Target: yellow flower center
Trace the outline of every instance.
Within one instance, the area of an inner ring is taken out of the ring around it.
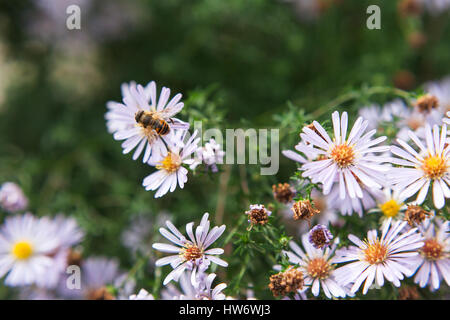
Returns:
[[[197,259],[201,258],[203,255],[203,251],[195,245],[187,244],[181,253],[181,254],[186,261],[194,261]]]
[[[177,171],[181,165],[181,158],[177,155],[170,152],[169,152],[167,156],[160,162],[156,166],[157,169],[163,169],[169,173],[171,173]]]
[[[426,177],[432,179],[440,179],[446,172],[448,168],[446,161],[442,156],[438,155],[432,156],[430,155],[424,159],[422,163],[422,169],[425,173]]]
[[[33,253],[33,248],[32,244],[27,241],[19,241],[21,242],[17,242],[13,247],[12,252],[16,259],[23,260],[28,259]]]
[[[427,239],[424,241],[424,245],[420,250],[420,252],[424,255],[426,259],[431,260],[438,260],[442,258],[444,256],[443,247],[436,239]]]
[[[372,264],[376,264],[384,262],[387,256],[387,251],[388,253],[387,247],[383,244],[377,239],[374,243],[368,243],[366,240],[367,247],[364,251],[365,259],[368,263]]]
[[[351,165],[353,162],[355,158],[353,147],[346,144],[340,144],[342,145],[337,145],[332,148],[330,155],[331,157],[337,164],[340,168],[345,168]]]
[[[399,210],[400,212],[401,204],[398,204],[394,199],[392,199],[388,201],[379,206],[384,215],[388,217],[394,217],[398,214]]]
[[[310,260],[307,267],[307,271],[310,276],[314,278],[324,279],[328,277],[331,267],[329,263],[323,258],[315,258],[311,260]]]

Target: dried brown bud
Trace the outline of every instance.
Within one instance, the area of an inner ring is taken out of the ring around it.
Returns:
[[[317,129],[314,125],[313,123],[310,124],[306,126],[306,127],[310,129],[316,133],[320,137],[324,140],[326,140],[322,135]]]
[[[312,217],[317,214],[321,212],[320,211],[314,208],[311,203],[310,200],[301,200],[299,201],[294,203],[291,210],[293,211],[293,216],[294,220],[304,219],[308,220],[312,218]]]
[[[264,225],[268,222],[269,216],[271,215],[271,211],[269,211],[263,206],[265,205],[250,205],[250,210],[245,212],[248,216],[249,222],[253,225],[257,224]]]
[[[275,297],[280,296],[285,296],[290,293],[294,293],[298,290],[302,290],[304,282],[303,273],[297,269],[292,268],[284,272],[281,272],[270,277],[269,289],[270,289]]]
[[[420,15],[422,11],[422,7],[420,2],[417,0],[403,0],[398,3],[398,10],[401,15],[408,16],[415,16]]]
[[[419,224],[432,214],[429,212],[425,210],[421,207],[416,205],[408,205],[408,206],[405,212],[404,218],[405,222],[406,220],[410,226],[414,226],[415,224]]]
[[[82,259],[82,255],[80,251],[72,249],[70,249],[68,254],[67,257],[67,265],[75,265],[80,266],[81,264]]]
[[[415,76],[410,72],[406,70],[400,70],[395,74],[393,78],[393,82],[395,87],[403,90],[411,90],[415,85]]]
[[[435,96],[428,94],[426,94],[417,99],[416,106],[418,108],[419,112],[425,113],[429,113],[430,112],[438,107],[439,101]]]
[[[412,286],[409,286],[405,285],[400,288],[398,292],[398,300],[416,300],[420,299],[420,295],[416,287]]]
[[[407,39],[410,46],[414,49],[419,49],[423,47],[427,42],[427,38],[425,34],[421,32],[411,32],[413,33],[409,34]]]
[[[272,187],[274,198],[279,202],[284,203],[288,203],[292,201],[296,194],[296,190],[287,183],[283,183],[283,184],[279,183],[278,185],[273,185]]]
[[[106,287],[100,287],[102,288],[94,289],[89,291],[86,298],[89,300],[115,300],[115,297],[108,291]]]

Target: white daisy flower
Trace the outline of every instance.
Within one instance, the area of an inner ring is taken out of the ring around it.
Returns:
[[[28,200],[24,194],[21,188],[16,184],[12,182],[4,182],[0,187],[0,207],[6,211],[11,213],[24,210],[28,207]]]
[[[450,283],[450,238],[449,234],[450,228],[450,221],[441,222],[437,231],[435,225],[428,220],[426,220],[418,227],[424,237],[424,245],[419,250],[420,255],[417,258],[419,264],[419,268],[413,281],[418,284],[423,288],[428,284],[432,291],[439,289],[441,280],[444,279],[448,286]]]
[[[182,94],[177,94],[169,101],[170,93],[170,89],[163,87],[158,101],[156,91],[156,85],[153,80],[145,88],[132,82],[128,85],[122,86],[123,98],[123,104],[119,103],[108,103],[109,110],[106,114],[107,124],[109,130],[114,132],[114,139],[119,140],[126,140],[122,143],[123,153],[126,154],[134,150],[133,156],[133,160],[136,160],[144,150],[143,163],[150,161],[152,156],[157,156],[162,152],[166,152],[166,147],[163,141],[166,139],[166,135],[161,135],[146,121],[142,121],[143,118],[150,117],[160,119],[168,125],[168,133],[174,129],[187,129],[190,125],[172,117],[181,111],[184,105],[180,100]]]
[[[130,295],[129,300],[155,300],[152,294],[151,294],[144,289],[142,289],[138,292],[137,296],[136,294]]]
[[[392,188],[387,187],[382,190],[383,195],[377,199],[377,206],[368,212],[378,212],[382,213],[384,217],[388,218],[399,219],[401,213],[405,211],[407,207],[405,203],[405,198],[399,196],[399,192],[397,190],[393,190]]]
[[[417,232],[417,228],[411,229],[405,233],[399,234],[406,226],[406,222],[398,221],[391,225],[391,217],[382,224],[382,233],[380,239],[376,230],[370,230],[367,235],[367,239],[363,241],[351,234],[347,238],[356,245],[335,251],[337,252],[333,262],[338,263],[351,262],[335,270],[335,278],[341,285],[345,286],[352,283],[350,293],[355,293],[365,281],[362,293],[366,294],[371,285],[375,282],[380,288],[384,283],[384,278],[393,283],[396,287],[400,287],[400,280],[403,280],[404,276],[409,277],[413,274],[417,267],[414,259],[418,254],[417,250],[424,245],[422,236]]]
[[[316,121],[313,122],[315,131],[305,126],[301,135],[303,141],[311,144],[319,154],[325,156],[325,160],[318,160],[302,165],[303,176],[308,177],[317,177],[317,180],[323,183],[323,194],[328,195],[334,183],[337,182],[339,186],[339,195],[342,200],[348,194],[350,198],[363,198],[363,193],[359,183],[369,188],[376,188],[380,189],[384,183],[384,174],[389,168],[380,164],[387,161],[385,157],[369,155],[371,153],[377,153],[389,150],[388,146],[373,147],[387,139],[385,136],[377,138],[373,140],[371,139],[377,130],[373,130],[363,135],[368,125],[369,121],[358,118],[347,138],[348,115],[344,112],[341,118],[336,110],[332,115],[334,131],[334,136],[333,141],[323,127]]]
[[[53,259],[49,256],[58,247],[58,241],[55,230],[55,226],[47,217],[37,218],[29,213],[23,215],[5,218],[6,219],[0,230],[0,278],[7,274],[5,284],[9,286],[21,286],[36,283],[39,278],[45,277],[46,273],[53,264]]]
[[[294,242],[291,240],[289,244],[293,252],[283,250],[283,254],[289,258],[289,262],[299,265],[299,269],[304,273],[304,284],[311,287],[311,291],[314,296],[318,296],[321,288],[326,296],[330,299],[333,297],[346,297],[346,292],[336,281],[334,275],[334,269],[333,256],[338,240],[330,247],[326,247],[325,249],[317,249],[310,243],[308,234],[302,235],[302,242],[305,252]]]
[[[37,286],[48,288],[55,288],[61,278],[67,278],[66,270],[72,247],[80,243],[84,236],[84,232],[79,227],[75,219],[71,218],[68,218],[61,214],[59,214],[50,222],[54,224],[55,232],[54,237],[58,242],[57,248],[50,254],[53,258],[53,264],[46,272],[45,277],[40,277],[36,282]]]
[[[197,149],[200,138],[196,138],[197,131],[191,136],[185,144],[183,144],[187,131],[181,130],[177,130],[173,135],[172,139],[168,143],[168,150],[162,152],[153,162],[149,162],[149,165],[155,166],[158,170],[145,178],[142,184],[146,190],[158,190],[155,194],[155,198],[161,197],[168,192],[172,192],[176,189],[177,185],[182,189],[187,180],[187,176],[188,170],[182,166],[183,164],[190,165],[195,161],[190,157]]]
[[[194,223],[191,222],[186,225],[186,229],[189,239],[186,239],[174,225],[170,221],[166,221],[166,225],[170,231],[164,228],[158,229],[162,235],[177,246],[163,243],[155,243],[152,247],[159,251],[175,254],[160,259],[156,261],[156,266],[161,266],[169,264],[174,269],[165,279],[163,283],[165,285],[172,280],[177,281],[185,270],[192,270],[192,275],[191,280],[194,286],[197,281],[195,277],[197,271],[202,272],[206,270],[211,262],[224,267],[228,267],[228,263],[216,256],[224,253],[224,249],[218,248],[208,249],[208,247],[216,241],[222,234],[226,228],[225,224],[219,227],[216,226],[209,231],[210,221],[208,220],[209,214],[205,213],[202,218],[200,225],[196,228],[194,237],[193,227]]]
[[[417,200],[417,204],[422,204],[427,196],[429,187],[432,183],[433,191],[433,199],[435,207],[439,209],[445,205],[445,198],[450,197],[450,191],[448,187],[450,183],[450,145],[446,146],[447,129],[446,125],[443,126],[439,135],[439,126],[434,126],[433,130],[427,125],[425,130],[426,138],[426,147],[413,132],[409,133],[410,137],[420,150],[417,152],[404,141],[398,138],[397,141],[403,149],[396,146],[391,146],[391,152],[401,158],[392,158],[392,163],[403,166],[392,168],[390,173],[390,178],[395,188],[400,192],[399,197],[409,198],[418,192]]]

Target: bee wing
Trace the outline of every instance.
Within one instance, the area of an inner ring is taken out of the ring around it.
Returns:
[[[170,118],[168,121],[169,124],[172,129],[180,129],[185,130],[189,129],[190,125],[189,123],[185,122],[182,121],[176,118]]]
[[[164,109],[158,109],[158,114],[159,112],[162,116],[162,117],[167,119],[168,118],[172,117],[183,109],[184,105],[185,104],[181,102],[177,102],[181,99],[181,94],[179,94],[173,98],[167,105]]]

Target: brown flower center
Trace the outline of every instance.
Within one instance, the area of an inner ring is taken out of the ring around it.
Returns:
[[[341,144],[333,147],[330,154],[335,163],[341,168],[345,168],[348,167],[353,164],[355,157],[353,147],[346,144]]]
[[[94,289],[90,290],[87,294],[86,298],[89,300],[115,300],[115,297],[108,291],[106,287],[100,287],[102,288]]]
[[[315,258],[311,260],[310,260],[307,267],[307,271],[310,276],[314,278],[324,279],[328,277],[331,267],[329,263],[323,258]]]
[[[438,155],[433,156],[429,155],[429,156],[425,158],[422,162],[422,167],[421,167],[425,174],[427,178],[432,179],[438,179],[442,178],[447,171],[448,167],[446,161],[442,156]]]
[[[268,221],[269,217],[267,211],[263,205],[261,209],[258,209],[256,208],[246,212],[250,221],[252,224],[256,224],[265,225]]]
[[[176,171],[180,168],[181,164],[181,159],[179,155],[169,152],[168,152],[167,156],[161,161],[156,166],[157,169],[162,169],[168,172],[168,173],[172,173]]]
[[[420,250],[423,255],[426,259],[431,260],[437,260],[441,259],[444,255],[443,246],[435,239],[427,239],[424,241],[424,245]]]
[[[376,264],[384,262],[387,256],[387,251],[388,253],[387,247],[378,240],[376,240],[373,244],[366,242],[367,246],[368,246],[364,251],[365,259],[368,263],[372,264]]]
[[[200,248],[193,244],[187,244],[183,250],[181,254],[186,261],[194,261],[197,259],[201,258],[203,255],[203,250],[200,249]]]

